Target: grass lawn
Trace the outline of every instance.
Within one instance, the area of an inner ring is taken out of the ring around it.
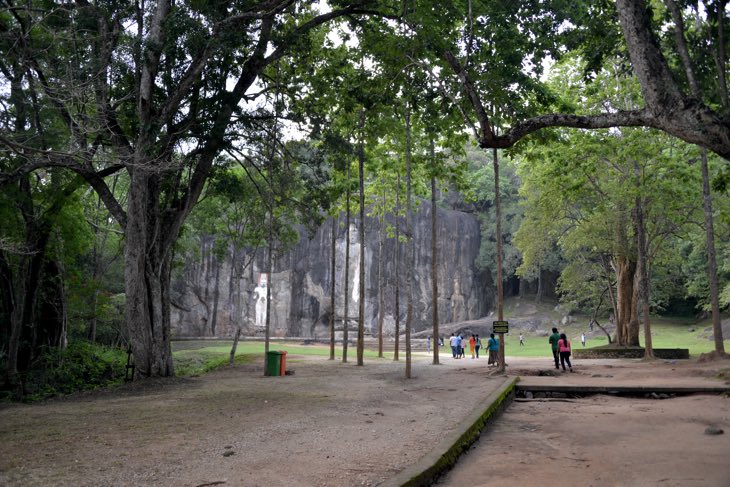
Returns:
[[[652,335],[654,348],[689,348],[691,358],[714,349],[714,342],[707,338],[705,330],[712,325],[709,320],[698,322],[688,319],[652,317]],[[173,354],[177,375],[193,375],[207,372],[228,363],[232,340],[194,340],[194,341],[173,341]],[[519,357],[551,357],[550,346],[547,337],[524,332],[524,346],[519,346],[519,330],[505,335],[506,356]],[[324,344],[302,345],[300,341],[278,341],[270,342],[270,350],[286,350],[289,354],[329,356],[329,346]],[[237,348],[236,363],[263,362],[264,345],[263,341],[240,341]],[[560,330],[568,334],[574,349],[581,349],[580,332],[587,331],[583,325],[572,324]],[[586,348],[607,345],[608,341],[605,335],[595,333],[587,337]],[[348,347],[348,359],[354,363],[358,354],[354,344]],[[377,359],[377,350],[365,348],[365,358],[369,360]],[[425,353],[423,341],[414,341],[414,352]],[[442,357],[451,357],[451,349],[446,343],[440,352]],[[342,345],[338,343],[336,349],[336,360],[342,360]],[[385,359],[392,360],[393,352],[384,352]],[[730,351],[730,339],[725,339],[725,349]],[[643,326],[640,332],[640,340],[643,346]],[[405,358],[405,352],[401,348],[401,361]],[[578,323],[587,323],[588,319],[579,319]],[[486,350],[482,350],[480,355],[487,355]],[[392,341],[386,345],[392,349]],[[486,337],[482,341],[486,345]]]
[[[651,325],[652,333],[652,344],[654,348],[688,348],[691,357],[696,357],[703,353],[714,350],[714,341],[706,337],[705,329],[712,326],[710,321],[706,320],[699,322],[688,319],[677,319],[652,317]],[[530,357],[550,355],[548,337],[540,337],[526,333],[524,339],[525,346],[519,347],[519,331],[505,335],[506,356]],[[583,327],[572,325],[560,330],[566,332],[574,349],[581,349],[580,336],[581,332],[588,331]],[[608,339],[599,329],[595,328],[601,335],[587,336],[586,348],[608,345]],[[639,337],[642,347],[644,343],[644,332],[642,324]],[[725,350],[730,350],[730,337],[725,337]]]
[[[191,341],[172,341],[173,357],[177,375],[194,375],[206,372],[227,364],[229,360],[233,340],[193,340]],[[270,350],[285,350],[289,354],[329,356],[329,346],[320,344],[314,345],[303,345],[298,342],[284,342],[276,341],[270,343]],[[264,341],[239,341],[236,352],[236,363],[251,363],[259,360],[263,363]],[[357,359],[357,350],[354,345],[348,347],[348,360],[354,363]],[[365,349],[364,354],[365,358],[370,359],[377,358],[377,350]],[[338,342],[335,352],[336,360],[342,360],[342,345]],[[385,359],[392,359],[393,354],[388,352],[384,353]]]

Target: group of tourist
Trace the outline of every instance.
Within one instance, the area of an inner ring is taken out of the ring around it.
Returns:
[[[553,327],[548,341],[551,346],[554,360],[555,368],[560,370],[573,372],[572,364],[570,359],[571,355],[571,344],[565,333],[559,333],[557,328]],[[479,359],[479,352],[482,347],[482,342],[479,335],[472,334],[468,339],[465,335],[452,333],[449,339],[453,358],[458,359],[465,358],[467,351],[470,351],[472,359]],[[493,332],[487,342],[488,356],[488,366],[497,365],[499,350],[499,340]],[[519,344],[524,347],[524,338],[522,333],[519,334]],[[581,341],[585,347],[585,335],[581,334]],[[439,338],[439,345],[444,342]],[[431,338],[429,335],[429,342]]]
[[[470,350],[472,359],[479,359],[479,352],[482,347],[482,341],[478,334],[472,334],[467,340],[466,335],[455,334],[453,332],[448,340],[452,349],[452,355],[454,359],[466,358],[467,349]],[[488,356],[488,365],[496,365],[499,348],[499,341],[492,332],[487,342]]]

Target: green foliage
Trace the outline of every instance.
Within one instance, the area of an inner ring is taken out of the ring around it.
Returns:
[[[475,263],[479,269],[489,269],[496,275],[496,216],[494,204],[494,169],[491,152],[471,147],[467,149],[471,178],[470,182],[473,199],[472,203],[478,211],[482,239],[479,254]],[[505,281],[514,275],[516,270],[522,261],[522,254],[513,243],[513,238],[522,221],[523,211],[519,203],[520,199],[518,192],[521,183],[516,171],[515,161],[507,156],[499,159],[500,171],[500,199],[502,219],[501,226],[503,242],[503,276]]]
[[[124,349],[111,348],[80,341],[71,343],[66,349],[54,348],[46,348],[22,378],[24,393],[23,399],[27,401],[35,401],[58,395],[99,388],[121,383],[124,379],[127,355]]]
[[[561,275],[559,285],[563,302],[574,309],[590,310],[602,302],[604,307],[611,305],[605,287],[614,280],[613,264],[620,258],[637,259],[633,213],[636,200],[640,197],[646,216],[651,281],[651,302],[654,310],[661,310],[678,292],[678,269],[696,261],[687,253],[684,265],[677,253],[688,242],[703,238],[703,233],[691,223],[701,220],[700,174],[697,165],[690,164],[698,154],[696,149],[653,131],[642,129],[613,129],[588,132],[556,130],[549,144],[533,141],[520,152],[520,172],[526,215],[515,240],[524,252],[524,262],[518,272],[524,276],[533,275],[534,269],[543,267],[546,258],[557,251],[566,262],[560,265]],[[610,65],[595,75],[591,85],[580,84],[584,63],[568,58],[556,67],[556,83],[575,87],[569,94],[586,108],[600,110],[608,103],[615,103],[617,93],[621,94],[622,109],[632,109],[638,102],[638,90],[634,79],[620,76],[620,66]],[[704,274],[697,264],[691,273],[698,277]]]

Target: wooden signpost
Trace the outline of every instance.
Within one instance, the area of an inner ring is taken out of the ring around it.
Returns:
[[[504,357],[505,349],[504,334],[508,332],[509,327],[508,325],[508,321],[502,320],[493,321],[493,333],[499,334],[499,353],[498,360],[499,370],[504,373],[505,366],[505,362]]]
[[[493,333],[497,333],[501,334],[508,333],[508,321],[498,320],[500,321],[493,321]]]

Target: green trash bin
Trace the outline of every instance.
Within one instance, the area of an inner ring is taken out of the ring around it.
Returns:
[[[282,352],[278,351],[269,351],[266,355],[266,362],[265,371],[267,376],[279,376],[281,371],[280,366]]]

